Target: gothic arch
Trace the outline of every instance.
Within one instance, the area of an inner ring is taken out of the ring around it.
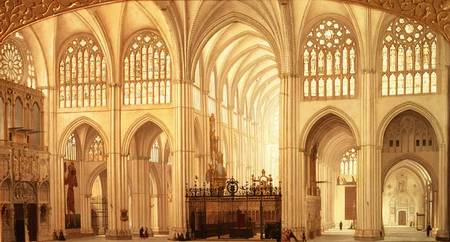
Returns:
[[[103,163],[99,165],[89,174],[86,184],[85,189],[86,189],[85,192],[86,194],[90,194],[92,190],[92,188],[96,178],[103,172],[107,170],[107,166],[106,162],[103,162]]]
[[[104,143],[105,154],[108,154],[109,142],[107,138],[106,132],[101,128],[103,127],[90,118],[86,117],[83,116],[76,119],[69,123],[66,128],[63,132],[58,142],[59,146],[58,149],[58,153],[59,155],[63,155],[66,142],[65,142],[69,137],[74,130],[81,125],[84,124],[88,125],[98,132]]]
[[[325,19],[334,19],[336,20],[345,26],[350,30],[353,31],[352,35],[354,36],[356,43],[356,56],[362,56],[361,53],[363,53],[363,46],[361,46],[364,42],[360,30],[356,24],[358,23],[353,18],[349,20],[349,18],[335,13],[324,13],[307,19],[308,23],[304,24],[301,29],[301,32],[298,34],[299,38],[297,49],[298,51],[296,59],[297,63],[303,63],[303,60],[301,58],[303,54],[303,46],[305,43],[306,39],[305,37],[308,32],[310,32],[313,27]],[[359,70],[361,70],[362,60],[356,62]],[[298,67],[300,72],[303,70],[303,66]],[[351,11],[348,12],[351,13]]]
[[[335,107],[328,106],[315,113],[306,123],[306,125],[303,129],[300,134],[300,149],[305,149],[307,140],[311,130],[314,126],[319,120],[327,115],[332,114],[338,117],[344,121],[348,126],[352,132],[356,142],[356,146],[360,146],[361,144],[359,132],[357,126],[352,118],[347,114],[343,111]]]
[[[377,146],[382,147],[383,145],[384,134],[385,134],[387,128],[393,119],[403,112],[410,110],[415,112],[419,114],[423,117],[430,123],[434,130],[436,137],[438,141],[438,145],[445,143],[445,140],[442,129],[438,121],[435,117],[430,111],[416,103],[412,102],[405,102],[395,107],[390,111],[386,114],[382,121],[381,121],[377,130],[377,140],[376,142]]]
[[[397,169],[405,166],[401,164],[405,161],[408,161],[410,166],[414,166],[422,172],[425,172],[430,178],[433,183],[433,189],[437,189],[438,185],[437,187],[438,180],[436,175],[428,165],[419,157],[412,154],[407,154],[409,155],[404,155],[399,157],[395,157],[394,162],[389,166],[385,168],[382,172],[382,178],[383,183],[386,181],[390,173],[393,169]],[[418,173],[416,169],[412,170],[414,173]],[[416,174],[421,178],[422,174]],[[396,167],[399,166],[398,168]]]
[[[129,154],[130,150],[129,150],[131,143],[133,137],[137,130],[144,124],[148,122],[154,123],[156,125],[166,134],[168,139],[169,145],[173,150],[174,148],[174,139],[171,132],[170,132],[168,127],[159,119],[151,114],[148,113],[138,118],[131,124],[129,129],[125,132],[123,141],[122,142],[122,154]]]

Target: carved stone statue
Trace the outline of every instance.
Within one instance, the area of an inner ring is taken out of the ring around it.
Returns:
[[[210,141],[210,149],[211,161],[208,165],[208,169],[206,175],[207,182],[209,182],[211,187],[224,187],[226,179],[226,170],[224,166],[223,153],[219,149],[219,138],[216,134],[215,125],[215,117],[213,113],[209,118],[210,124],[210,135],[209,133]]]
[[[76,169],[73,160],[67,168],[64,184],[68,186],[67,195],[67,208],[69,213],[75,214],[74,195],[74,187],[78,186],[76,174]]]

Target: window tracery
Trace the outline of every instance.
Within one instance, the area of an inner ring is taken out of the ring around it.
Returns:
[[[152,146],[151,151],[150,158],[150,162],[159,162],[159,155],[160,149],[159,142],[157,141],[155,141]]]
[[[358,159],[356,150],[355,148],[351,148],[343,154],[343,156],[340,162],[340,175],[343,176],[356,176],[357,174],[357,159]]]
[[[437,93],[437,68],[436,64],[437,60],[437,38],[435,33],[428,27],[422,25],[415,21],[400,17],[390,23],[384,34],[382,52],[382,69],[381,88],[382,96],[410,95],[426,93]]]
[[[171,59],[167,47],[161,37],[157,34],[148,30],[136,36],[130,44],[125,55],[124,62],[124,105],[156,104],[171,103]]]
[[[89,161],[103,161],[104,159],[104,146],[103,141],[99,135],[97,135],[93,140],[90,146],[88,151],[88,155]]]
[[[7,40],[4,44],[0,46],[0,77],[13,82],[19,84],[32,88],[36,89],[36,78],[34,65],[32,55],[30,51],[27,48],[17,44],[11,40]]]
[[[352,32],[346,26],[331,18],[323,20],[314,26],[311,31],[307,34],[303,54],[303,74],[304,78],[303,87],[303,94],[305,98],[314,98],[349,97],[355,96],[355,87],[357,66],[356,42]]]
[[[76,161],[77,159],[77,142],[76,138],[75,133],[72,133],[67,140],[66,145],[64,160]]]
[[[76,36],[67,45],[63,53],[60,58],[59,65],[59,106],[62,108],[89,107],[106,106],[106,90],[107,68],[105,58],[96,40],[89,36]]]

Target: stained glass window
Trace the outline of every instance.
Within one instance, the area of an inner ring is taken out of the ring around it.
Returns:
[[[389,96],[418,94],[427,93],[437,93],[436,69],[437,47],[437,38],[435,33],[428,27],[424,26],[413,20],[409,20],[405,18],[399,17],[392,21],[387,28],[384,34],[382,53],[382,65],[381,92],[382,96]]]
[[[67,160],[76,161],[77,159],[77,142],[76,137],[74,133],[72,133],[69,137],[66,143],[66,146],[64,159]]]
[[[332,18],[328,18],[321,21],[313,27],[311,31],[307,34],[303,54],[303,73],[305,79],[303,83],[303,94],[305,98],[309,98],[316,97],[320,98],[341,97],[350,97],[355,96],[357,64],[356,43],[355,39],[351,30],[341,23]]]
[[[6,40],[4,44],[0,45],[0,78],[19,84],[32,88],[36,88],[36,77],[34,65],[32,55],[30,51],[26,47],[25,49],[25,44],[19,45],[14,41],[10,40]]]
[[[88,150],[88,160],[91,161],[103,161],[104,159],[104,146],[103,141],[100,136],[97,135],[93,140]]]
[[[107,68],[104,56],[97,42],[93,37],[87,35],[83,35],[72,38],[67,44],[63,54],[61,55],[59,63],[59,105],[63,108],[89,107],[102,106],[106,106],[106,74]]]
[[[171,59],[166,45],[159,35],[150,31],[145,31],[134,37],[129,46],[125,55],[124,63],[124,77],[125,87],[123,96],[125,105],[156,104],[171,103]]]
[[[353,148],[344,153],[342,158],[340,162],[340,175],[347,176],[356,176],[357,172],[357,161],[358,159],[356,150]]]
[[[159,156],[160,148],[158,140],[156,140],[153,144],[151,150],[150,159],[148,159],[152,162],[159,162]]]

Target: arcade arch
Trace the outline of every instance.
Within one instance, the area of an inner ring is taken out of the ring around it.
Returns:
[[[146,121],[141,123],[133,132],[129,143],[127,159],[128,171],[128,179],[130,182],[130,211],[131,229],[134,234],[138,234],[141,227],[146,227],[150,229],[155,233],[168,233],[168,210],[171,194],[171,148],[169,136],[157,123],[150,121]]]

